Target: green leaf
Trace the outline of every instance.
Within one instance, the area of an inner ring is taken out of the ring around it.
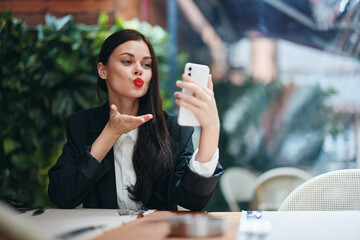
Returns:
[[[108,27],[109,17],[105,12],[101,12],[99,15],[98,20],[98,24],[101,28],[102,29],[107,29]]]

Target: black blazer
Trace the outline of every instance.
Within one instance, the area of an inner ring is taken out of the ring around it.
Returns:
[[[113,149],[112,148],[101,163],[90,155],[90,147],[102,131],[109,119],[109,109],[108,102],[101,107],[94,108],[82,111],[70,116],[67,121],[66,133],[67,135],[67,142],[64,146],[63,151],[57,162],[49,171],[49,181],[48,194],[51,201],[60,208],[74,208],[82,203],[84,208],[101,208],[114,209],[118,208],[117,199]],[[223,171],[219,163],[212,177],[204,177],[190,170],[188,163],[193,153],[193,149],[192,138],[193,128],[186,127],[182,127],[177,124],[177,116],[165,112],[167,128],[174,143],[172,149],[176,160],[174,171],[171,175],[167,186],[165,186],[167,194],[167,204],[158,208],[165,210],[177,210],[177,204],[194,211],[203,209],[209,200]]]

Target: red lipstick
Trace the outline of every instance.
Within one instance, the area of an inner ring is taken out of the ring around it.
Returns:
[[[144,83],[143,79],[139,78],[136,78],[133,82],[134,85],[139,88],[142,87],[142,86]]]

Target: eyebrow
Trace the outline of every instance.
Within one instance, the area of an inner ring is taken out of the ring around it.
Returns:
[[[127,55],[131,57],[135,57],[135,55],[131,53],[125,52],[126,53],[122,53],[118,56]],[[142,58],[144,59],[148,59],[152,60],[152,57],[150,56],[146,56]]]

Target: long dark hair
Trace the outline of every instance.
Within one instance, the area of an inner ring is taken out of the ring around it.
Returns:
[[[145,95],[139,99],[139,104],[138,115],[150,113],[153,115],[153,119],[139,127],[138,138],[134,148],[133,159],[133,163],[137,179],[135,185],[128,186],[128,190],[131,198],[135,201],[140,201],[148,208],[159,209],[166,206],[167,196],[167,190],[169,175],[172,171],[174,167],[174,159],[171,149],[171,140],[168,130],[166,126],[165,117],[162,107],[162,102],[159,88],[158,65],[157,59],[151,43],[144,35],[134,30],[127,29],[113,33],[103,43],[99,57],[99,61],[106,65],[109,58],[114,49],[121,44],[132,40],[143,41],[148,46],[152,59],[152,77],[150,81],[149,89]],[[101,91],[107,92],[106,82],[98,76],[98,80],[97,84],[99,96],[101,100]]]

